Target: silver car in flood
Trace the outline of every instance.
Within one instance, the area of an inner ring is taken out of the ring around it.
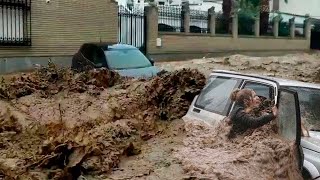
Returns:
[[[229,115],[234,105],[229,98],[232,91],[237,88],[248,88],[252,89],[260,96],[274,100],[279,108],[279,131],[283,137],[296,142],[297,147],[300,151],[299,156],[302,173],[305,179],[315,179],[320,180],[320,85],[264,76],[243,74],[235,72],[229,71],[216,70],[211,73],[207,83],[200,94],[195,97],[187,113],[182,119],[189,119],[203,121],[210,125],[214,125]]]

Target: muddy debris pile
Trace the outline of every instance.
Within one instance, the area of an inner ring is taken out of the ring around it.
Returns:
[[[164,120],[171,120],[178,119],[185,115],[192,101],[196,95],[200,93],[206,82],[205,76],[196,69],[184,69],[168,73],[164,73],[157,77],[152,80],[146,89],[146,95],[148,98],[147,102],[152,105],[158,108],[159,113],[159,117]]]
[[[22,127],[18,122],[16,117],[11,114],[9,109],[8,108],[5,112],[0,111],[0,133],[20,133],[22,131]]]
[[[316,72],[314,76],[314,80],[313,78],[314,82],[319,83],[320,83],[320,68],[317,68]]]
[[[66,128],[64,122],[58,123],[41,124],[35,123],[23,129],[21,125],[15,120],[15,124],[9,123],[6,130],[12,131],[15,133],[1,133],[0,140],[2,146],[0,150],[0,175],[5,179],[61,179],[76,179],[80,176],[89,175],[96,178],[107,174],[114,168],[116,168],[122,156],[131,156],[140,153],[138,145],[140,141],[140,128],[144,126],[144,122],[140,122],[136,119],[123,119],[112,122],[85,122],[73,128]],[[8,120],[3,122],[10,122],[8,118],[13,117],[10,115],[6,115]],[[7,164],[12,161],[12,165]]]
[[[166,72],[149,80],[122,80],[116,73],[103,69],[76,74],[68,70],[60,69],[51,64],[46,68],[41,68],[35,72],[21,76],[7,83],[3,83],[0,104],[4,104],[20,113],[20,117],[14,116],[12,112],[0,106],[1,117],[5,117],[0,122],[4,127],[3,131],[14,131],[15,133],[7,134],[0,136],[0,140],[5,145],[0,150],[0,175],[6,179],[76,179],[81,176],[89,176],[98,179],[102,179],[119,164],[121,157],[135,155],[141,153],[138,145],[158,134],[163,122],[157,120],[180,118],[187,110],[193,98],[203,87],[205,83],[205,77],[196,70],[185,69],[171,73]],[[98,88],[98,93],[91,93],[93,88]],[[15,162],[10,166],[5,163],[10,161]],[[28,119],[27,124],[23,121]]]
[[[237,135],[231,139],[229,137],[231,130],[230,120],[227,118],[214,127],[198,121],[194,121],[190,120],[186,121],[185,128],[187,132],[187,137],[184,142],[185,147],[175,152],[175,156],[181,161],[184,169],[190,176],[199,178],[240,180],[241,179],[272,179],[295,180],[302,179],[297,160],[295,154],[297,151],[295,143],[284,139],[279,134],[278,128],[276,120],[256,129],[249,129],[245,132]],[[266,113],[271,113],[274,102],[266,99],[262,99],[261,104],[250,111],[252,116],[258,117]]]
[[[175,152],[175,156],[181,161],[185,172],[192,177],[200,178],[233,180],[248,179],[272,179],[295,180],[302,179],[294,153],[296,150],[293,143],[285,141],[274,132],[272,125],[266,125],[261,128],[255,130],[249,135],[230,141],[227,137],[230,128],[224,121],[216,127],[209,127],[206,123],[190,121],[186,123],[187,138],[184,140],[185,147]]]
[[[29,95],[35,93],[40,93],[43,97],[47,97],[58,93],[62,91],[67,90],[73,92],[82,92],[89,91],[94,93],[102,88],[110,87],[120,82],[120,77],[118,73],[104,69],[99,70],[95,69],[87,71],[80,73],[74,73],[71,69],[67,68],[59,68],[53,63],[49,61],[48,66],[46,67],[41,67],[37,69],[33,72],[26,74],[15,76],[11,78],[10,83],[5,83],[3,80],[0,84],[0,98],[5,99],[11,99],[18,98]]]

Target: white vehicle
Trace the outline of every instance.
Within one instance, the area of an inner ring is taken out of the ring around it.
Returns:
[[[302,172],[305,179],[309,179],[320,180],[320,85],[276,78],[256,75],[249,75],[228,71],[213,71],[210,76],[206,85],[199,95],[195,97],[187,113],[183,118],[203,121],[211,125],[215,125],[219,121],[228,116],[234,105],[229,98],[232,91],[237,88],[241,89],[246,88],[252,89],[260,96],[274,100],[279,109],[279,126],[281,135],[290,140],[295,141],[300,151],[300,163]]]

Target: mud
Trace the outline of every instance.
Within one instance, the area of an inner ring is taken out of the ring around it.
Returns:
[[[271,123],[255,130],[249,135],[236,137],[237,139],[230,141],[227,137],[230,128],[224,121],[215,128],[200,122],[188,121],[186,124],[187,137],[184,141],[184,147],[176,152],[175,155],[182,163],[182,167],[187,174],[197,179],[233,179],[231,180],[242,179],[302,179],[295,156],[295,146],[291,143],[281,138],[274,132]]]
[[[50,62],[48,66],[27,74],[17,75],[0,83],[0,179],[129,179],[301,179],[294,156],[295,146],[278,136],[272,123],[230,141],[225,137],[231,127],[223,123],[214,128],[194,121],[184,123],[181,119],[188,109],[193,99],[203,88],[206,78],[213,69],[224,69],[282,77],[312,82],[319,80],[315,67],[320,65],[318,55],[290,55],[282,57],[273,57],[259,58],[236,55],[230,57],[193,60],[182,64],[178,62],[158,65],[164,69],[157,77],[150,80],[138,79],[122,79],[117,73],[104,69],[87,71],[79,74],[66,69],[60,69]],[[268,102],[252,112],[257,115],[267,107],[271,106],[273,102]]]
[[[184,68],[195,68],[200,70],[206,77],[214,70],[228,70],[240,72],[245,73],[254,74],[265,75],[273,77],[278,77],[302,81],[307,82],[319,82],[320,75],[319,77],[320,56],[320,52],[311,54],[304,53],[290,54],[282,56],[275,56],[261,57],[247,56],[238,54],[230,56],[224,57],[208,58],[194,59],[187,61],[180,61],[167,63],[167,62],[156,64],[161,68],[168,71],[177,70]]]
[[[202,88],[205,84],[205,76],[195,69],[191,70],[184,69],[171,73],[164,73],[158,77],[154,78],[151,82],[151,85],[147,87],[146,93],[148,94],[148,102],[154,105],[160,110],[159,114],[160,118],[165,120],[169,119],[170,120],[180,118],[185,115],[194,97],[199,94]],[[179,106],[176,105],[179,104]]]
[[[55,68],[51,66],[47,69],[41,69],[36,72],[12,78],[9,84],[3,83],[3,99],[0,103],[0,122],[2,126],[0,140],[3,147],[0,150],[0,175],[5,179],[75,179],[81,176],[93,177],[95,179],[101,178],[110,173],[113,169],[117,168],[121,158],[135,156],[141,153],[140,144],[161,133],[161,128],[165,122],[161,119],[172,120],[182,117],[186,112],[189,105],[194,97],[204,87],[205,77],[196,70],[185,69],[170,73],[165,73],[148,81],[144,80],[120,79],[107,70],[96,70],[90,71],[85,74],[74,74],[66,79],[58,75],[57,81],[48,81],[52,77],[51,70]],[[61,87],[53,93],[51,88],[37,88],[39,83],[48,84],[52,83]],[[28,93],[21,93],[20,87],[33,87],[33,91],[22,91]],[[80,85],[85,91],[73,90]],[[1,162],[13,162],[12,166]],[[100,84],[103,82],[111,82],[106,84]],[[93,95],[92,90],[96,91]],[[178,99],[172,99],[171,96]]]
[[[63,91],[77,92],[82,93],[88,91],[94,94],[102,88],[110,87],[120,82],[120,76],[118,73],[105,69],[95,70],[95,69],[77,74],[67,68],[59,68],[51,62],[49,62],[47,67],[42,67],[30,73],[14,76],[10,78],[9,83],[6,83],[3,78],[0,84],[0,98],[7,99],[13,99],[22,97],[36,93],[41,95],[43,97],[48,97],[59,93]]]

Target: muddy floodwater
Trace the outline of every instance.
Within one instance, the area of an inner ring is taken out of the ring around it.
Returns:
[[[211,73],[212,70],[227,70],[240,72],[245,73],[264,75],[278,77],[303,81],[308,82],[319,82],[320,76],[319,72],[320,68],[320,53],[309,54],[305,53],[300,53],[298,54],[292,54],[281,56],[255,57],[240,55],[235,55],[224,57],[211,58],[193,59],[186,61],[169,62],[158,63],[157,65],[164,69],[169,70],[176,70],[186,68],[196,68],[207,76]]]
[[[318,69],[320,62],[318,54],[296,54],[279,57],[250,57],[239,55],[227,57],[194,60],[183,62],[157,63],[162,69],[169,71],[151,79],[124,79],[114,72],[103,69],[76,74],[67,69],[61,69],[52,64],[31,73],[6,76],[0,86],[0,179],[127,179],[222,179],[301,179],[294,154],[295,150],[294,145],[278,136],[272,123],[259,128],[248,135],[239,137],[232,141],[225,137],[230,128],[222,123],[215,128],[195,121],[182,121],[193,99],[205,85],[206,80],[212,69],[221,69],[283,77],[311,82],[319,82],[320,73]]]

